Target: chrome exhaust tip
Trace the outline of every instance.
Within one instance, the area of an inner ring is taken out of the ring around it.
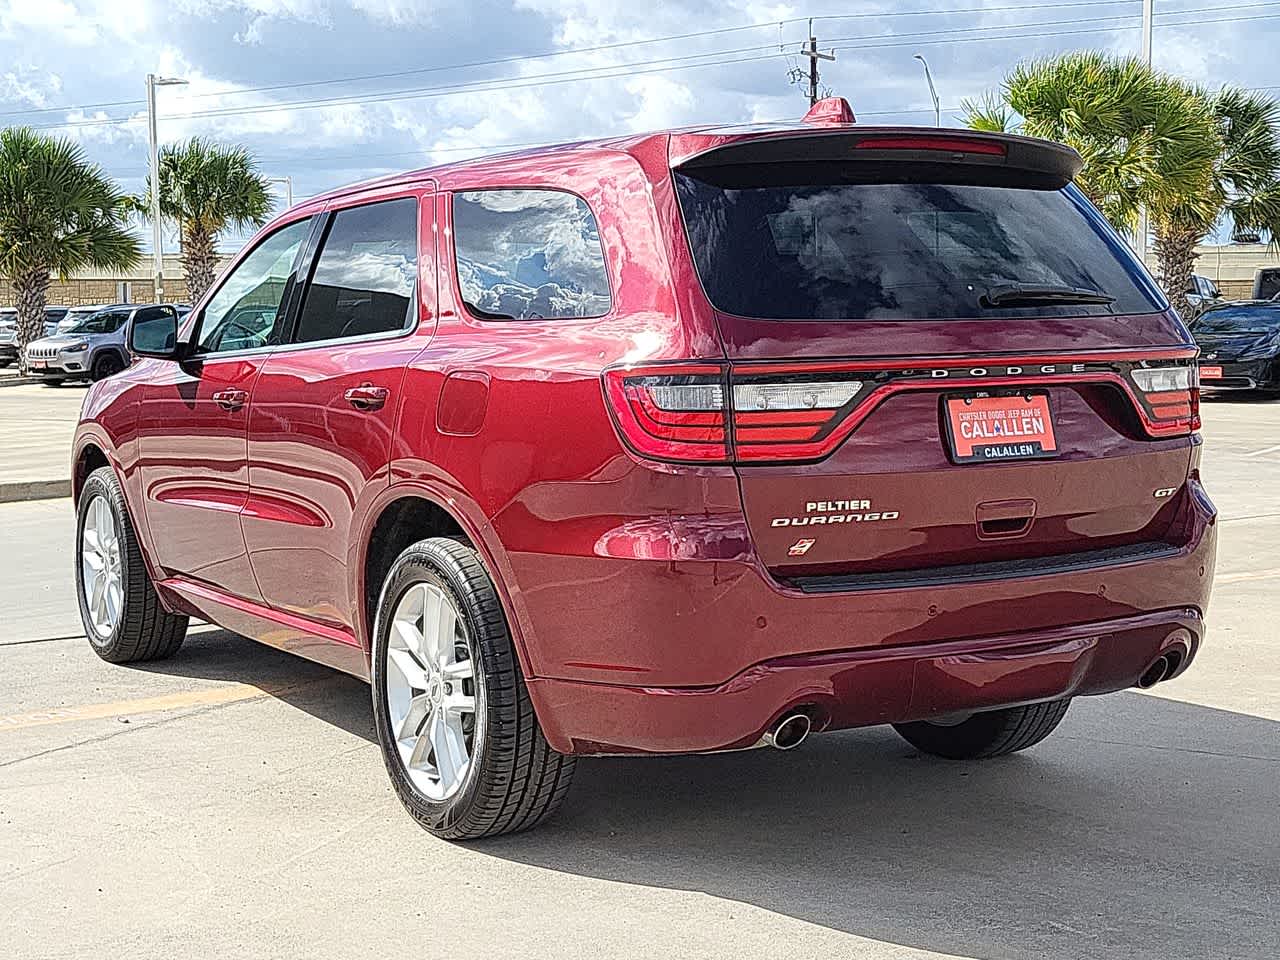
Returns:
[[[798,747],[807,737],[811,729],[811,721],[807,714],[801,713],[794,713],[785,716],[778,721],[771,730],[765,733],[762,739],[762,744],[779,750],[789,750]]]
[[[1164,680],[1172,671],[1175,665],[1168,654],[1159,657],[1146,669],[1137,682],[1137,686],[1141,689],[1147,689]]]

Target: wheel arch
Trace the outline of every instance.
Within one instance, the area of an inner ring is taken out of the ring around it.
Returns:
[[[122,344],[111,343],[102,345],[91,351],[87,361],[87,368],[86,373],[91,377],[95,367],[102,357],[108,354],[114,354],[121,363],[124,368],[128,368],[130,364],[128,355]]]
[[[357,542],[359,552],[351,564],[354,573],[351,596],[358,599],[358,636],[367,657],[371,657],[375,617],[385,575],[397,556],[412,543],[435,536],[451,537],[462,541],[475,550],[495,586],[525,678],[534,676],[527,653],[522,626],[514,611],[510,595],[502,574],[502,558],[494,553],[502,548],[486,540],[481,533],[486,526],[479,511],[468,512],[455,493],[447,495],[430,487],[412,482],[391,486],[372,506]]]
[[[85,483],[90,475],[96,470],[105,466],[116,468],[101,445],[94,440],[90,439],[81,443],[76,452],[73,464],[72,477],[72,495],[73,503],[78,504]]]

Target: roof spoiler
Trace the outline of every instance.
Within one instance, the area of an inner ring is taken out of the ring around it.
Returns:
[[[715,167],[774,164],[853,162],[882,166],[908,164],[938,173],[961,168],[983,180],[1021,180],[1043,189],[1059,189],[1067,185],[1081,169],[1082,159],[1072,147],[1051,141],[1011,135],[964,130],[947,131],[916,127],[840,129],[815,128],[792,130],[736,139],[693,154],[675,165],[686,172]]]

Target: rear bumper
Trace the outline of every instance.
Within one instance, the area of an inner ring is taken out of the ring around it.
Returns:
[[[1180,547],[1143,559],[1005,579],[814,595],[780,587],[759,573],[725,573],[746,564],[676,564],[633,561],[597,581],[610,587],[608,593],[581,591],[582,603],[558,589],[563,627],[556,635],[561,673],[535,669],[527,684],[543,729],[553,748],[566,753],[691,753],[750,747],[781,715],[799,708],[811,714],[816,730],[902,722],[1030,702],[1111,692],[1132,686],[1157,657],[1176,650],[1182,672],[1201,645],[1216,553],[1216,512],[1195,478],[1191,480],[1173,534]],[[650,591],[625,582],[647,571],[659,579]],[[736,661],[736,666],[707,681],[706,675]]]
[[[1275,358],[1246,361],[1228,361],[1217,364],[1222,368],[1223,374],[1222,378],[1202,379],[1200,388],[1208,392],[1265,389],[1276,386]]]
[[[1158,656],[1176,652],[1179,672],[1195,657],[1205,630],[1198,610],[1186,608],[1103,622],[1014,635],[929,645],[782,658],[757,665],[715,688],[646,688],[543,679],[530,681],[544,731],[553,748],[566,753],[694,753],[751,747],[784,714],[799,709],[811,715],[816,730],[905,722],[1009,705],[1111,692],[1132,686]]]

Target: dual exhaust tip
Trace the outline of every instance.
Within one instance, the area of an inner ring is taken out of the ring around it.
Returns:
[[[800,712],[783,715],[761,739],[761,745],[784,751],[796,748],[806,739],[812,729],[812,721],[807,714]]]

